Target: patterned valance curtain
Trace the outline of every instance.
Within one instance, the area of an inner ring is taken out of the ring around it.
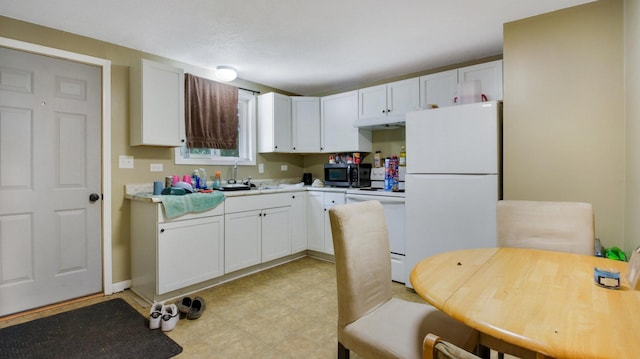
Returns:
[[[185,74],[185,124],[187,143],[188,148],[236,149],[238,145],[238,91],[236,87],[188,74]]]

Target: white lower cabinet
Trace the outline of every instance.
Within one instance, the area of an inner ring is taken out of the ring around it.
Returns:
[[[261,210],[255,210],[229,214],[225,214],[225,237],[226,241],[225,252],[225,272],[227,273],[254,265],[259,264],[261,260]]]
[[[307,194],[308,197],[307,207],[308,249],[313,250],[332,255],[334,254],[330,220],[328,214],[328,210],[335,205],[345,203],[345,193],[341,192],[330,192],[312,191]]]
[[[225,199],[225,274],[285,256],[292,253],[291,234],[291,206],[292,202],[291,193],[270,194],[232,197]]]
[[[223,216],[214,216],[212,217],[165,223],[159,224],[158,251],[158,263],[163,264],[158,266],[158,293],[162,294],[217,277],[224,275],[224,225]]]
[[[159,300],[163,294],[224,275],[224,204],[213,209],[195,214],[189,214],[170,220],[165,217],[162,204],[136,201],[131,201],[131,256],[132,290],[148,301],[153,302]]]
[[[165,218],[163,204],[131,200],[131,256],[132,290],[149,302],[162,301],[178,296],[186,290],[197,290],[197,285],[228,274],[246,268],[278,259],[307,250],[307,191],[302,191],[226,197],[224,203],[208,211],[186,214],[174,219]],[[317,218],[323,223],[319,228],[324,234],[324,212],[322,208]],[[324,237],[321,241],[324,251]]]
[[[297,192],[292,194],[291,217],[291,223],[292,253],[297,253],[307,249],[307,192]]]
[[[324,202],[323,204],[324,197],[323,192],[317,191],[312,191],[307,194],[307,245],[308,249],[321,252],[324,252],[324,232],[325,228],[324,223]]]

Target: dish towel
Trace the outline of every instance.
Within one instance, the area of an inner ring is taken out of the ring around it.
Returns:
[[[167,195],[161,195],[159,196],[162,202],[166,216],[171,219],[192,212],[199,212],[214,208],[224,201],[225,195],[219,191],[215,191],[210,193],[196,193],[179,196]]]

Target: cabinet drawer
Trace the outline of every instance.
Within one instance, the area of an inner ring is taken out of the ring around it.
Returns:
[[[184,215],[170,219],[165,216],[165,212],[161,203],[157,205],[157,209],[158,213],[157,217],[159,223],[173,222],[178,221],[194,219],[207,217],[221,215],[225,214],[225,201],[214,208],[205,211],[188,213]],[[228,198],[225,200],[228,201]]]
[[[231,197],[226,198],[225,203],[225,213],[231,213],[255,210],[288,206],[292,205],[292,197],[296,192],[288,192],[286,193],[282,193],[268,194]]]
[[[324,195],[324,202],[323,202],[325,206],[332,206],[338,204],[344,204],[345,202],[345,193],[339,192],[341,193],[337,193],[325,192]]]

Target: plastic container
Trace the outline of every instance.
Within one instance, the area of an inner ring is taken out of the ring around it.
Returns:
[[[220,171],[216,171],[212,187],[215,189],[221,186],[221,173]]]
[[[404,167],[406,166],[406,155],[405,146],[401,146],[401,150],[399,156],[399,166]]]
[[[374,166],[375,168],[379,168],[384,166],[384,163],[381,156],[381,151],[379,150],[377,150],[374,155]]]
[[[385,166],[384,164],[385,172],[384,187],[384,191],[397,191],[398,189],[399,174],[398,171],[398,160],[397,156],[392,156],[392,158],[385,159]]]

